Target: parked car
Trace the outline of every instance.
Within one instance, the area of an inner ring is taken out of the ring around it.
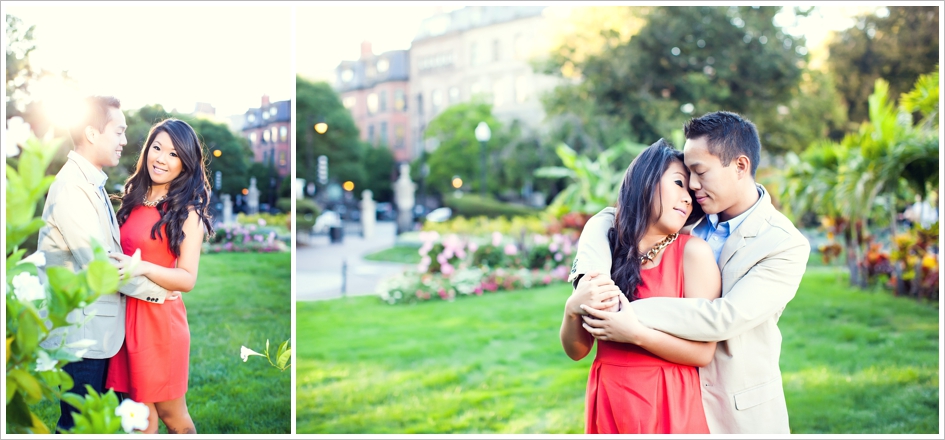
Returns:
[[[391,203],[387,202],[382,202],[376,204],[376,219],[379,221],[394,221],[396,218],[395,212]]]
[[[429,221],[438,223],[446,221],[450,219],[452,214],[451,208],[447,207],[441,207],[434,210],[427,214],[425,218]]]

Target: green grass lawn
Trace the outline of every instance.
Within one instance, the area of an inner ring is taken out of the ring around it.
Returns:
[[[580,362],[571,361],[562,351],[558,336],[564,301],[571,292],[566,284],[457,300],[453,303],[437,301],[411,305],[389,306],[370,296],[297,304],[297,335],[299,342],[297,377],[297,432],[302,433],[582,433],[584,425],[584,391],[593,353]],[[797,295],[783,314],[780,325],[784,337],[781,362],[793,433],[934,433],[938,431],[938,304],[924,304],[884,293],[851,290],[836,268],[810,268]]]
[[[264,358],[252,357],[244,364],[240,357],[240,347],[244,345],[262,353],[269,338],[273,353],[291,334],[291,312],[290,253],[221,253],[202,255],[198,281],[194,290],[185,295],[191,339],[189,388],[186,397],[189,411],[199,433],[217,433],[288,434],[291,430],[291,370],[282,372],[270,366]],[[45,401],[33,408],[48,426],[54,428],[60,412],[58,402]],[[161,424],[161,433],[166,433],[166,428]]]
[[[409,264],[419,264],[421,258],[418,252],[419,250],[419,246],[399,245],[370,254],[364,257],[365,260],[391,262]]]

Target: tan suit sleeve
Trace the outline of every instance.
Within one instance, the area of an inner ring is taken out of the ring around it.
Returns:
[[[607,236],[609,229],[613,227],[615,217],[614,208],[608,207],[589,219],[585,225],[579,238],[576,254],[568,280],[574,286],[582,275],[597,270],[608,276],[611,274],[612,259],[609,241]]]
[[[794,296],[805,271],[810,249],[808,241],[789,238],[774,246],[775,250],[749,270],[723,297],[713,300],[693,298],[647,298],[630,303],[642,324],[684,339],[699,341],[721,341],[728,340],[757,326],[783,309]]]
[[[169,291],[143,276],[131,278],[128,283],[121,286],[118,291],[128,296],[158,304],[163,304]],[[151,298],[151,300],[146,299]]]

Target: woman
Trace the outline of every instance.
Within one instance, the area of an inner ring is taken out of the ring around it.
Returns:
[[[689,173],[683,164],[682,153],[674,149],[661,139],[642,152],[628,167],[619,192],[614,227],[609,232],[613,263],[610,281],[579,295],[575,292],[567,301],[560,337],[566,353],[574,360],[580,360],[589,353],[595,340],[586,330],[581,305],[612,310],[633,300],[657,296],[719,298],[721,289],[721,278],[710,247],[701,238],[679,233],[689,220],[699,218],[701,211],[693,215],[692,197],[688,189]],[[714,355],[715,343],[697,342],[680,339],[651,329],[646,329],[640,346],[599,340],[597,354],[589,375],[586,397],[586,433],[708,433],[697,367],[707,365]]]
[[[195,131],[185,122],[175,119],[168,119],[153,126],[143,147],[134,173],[126,182],[120,208],[116,214],[120,228],[122,251],[130,255],[140,248],[141,260],[130,276],[144,276],[169,291],[189,292],[195,285],[204,233],[213,233],[208,211],[210,191],[202,150]],[[171,293],[162,305],[128,297],[126,309],[126,337],[121,349],[110,361],[106,386],[128,394],[132,400],[147,404],[150,410],[147,433],[158,433],[158,418],[163,421],[169,433],[196,433],[195,426],[188,412],[185,398],[188,382],[190,335],[183,298],[174,299]],[[112,255],[123,278],[130,258],[126,255]]]

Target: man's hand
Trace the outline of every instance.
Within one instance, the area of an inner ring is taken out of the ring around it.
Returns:
[[[620,312],[614,312],[598,310],[584,305],[579,306],[590,316],[583,316],[584,323],[581,325],[595,338],[602,341],[629,343],[639,345],[648,332],[653,330],[642,325],[638,319],[625,296],[621,294],[619,298]]]
[[[146,275],[150,263],[143,261],[138,257],[137,261],[132,257],[119,252],[113,252],[108,255],[111,259],[116,260],[112,263],[118,270],[120,279],[131,278]]]
[[[566,309],[569,315],[574,316],[582,316],[587,314],[582,308],[583,305],[598,310],[617,311],[619,304],[617,296],[623,296],[620,290],[608,276],[601,276],[598,270],[589,273],[582,277],[573,293],[568,299],[566,305]]]

